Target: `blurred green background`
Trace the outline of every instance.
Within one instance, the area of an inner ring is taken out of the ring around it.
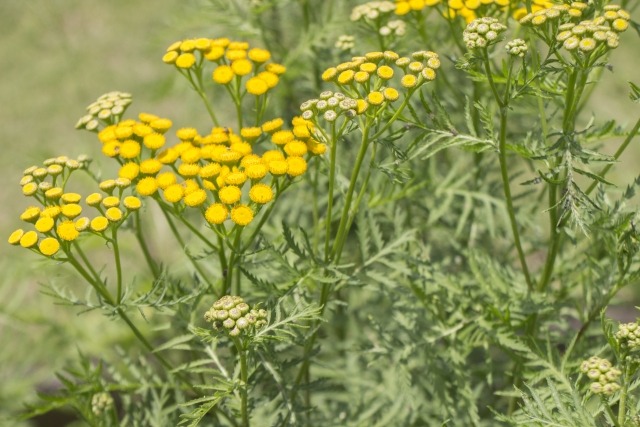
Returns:
[[[131,92],[135,98],[129,114],[145,111],[172,118],[175,128],[209,122],[197,98],[172,68],[164,65],[160,59],[166,47],[175,40],[191,36],[241,36],[221,33],[213,24],[216,12],[206,1],[156,0],[152,2],[65,0],[3,0],[0,9],[0,109],[1,137],[4,153],[0,158],[0,168],[4,187],[0,194],[0,226],[4,241],[12,230],[20,226],[18,215],[30,203],[22,196],[18,182],[24,169],[51,156],[89,154],[107,172],[111,166],[100,158],[98,141],[88,133],[74,130],[74,126],[88,104],[103,93],[114,90]],[[54,384],[54,373],[82,347],[107,349],[122,331],[98,313],[85,314],[79,322],[77,310],[53,305],[50,297],[41,294],[38,283],[51,279],[60,283],[70,279],[58,268],[25,251],[2,243],[0,247],[0,355],[0,425],[63,425],[29,422],[22,424],[8,420],[24,403],[35,399],[35,391],[51,389]],[[587,110],[597,116],[600,123],[612,117],[629,126],[637,119],[640,108],[629,101],[627,80],[634,80],[638,84],[637,36],[630,32],[624,35],[621,46],[612,56],[613,72],[602,73],[604,82],[594,94]],[[640,149],[633,148],[609,178],[622,186],[637,176]],[[607,151],[613,152],[617,145],[612,140]],[[438,46],[427,46],[433,50],[438,51]]]

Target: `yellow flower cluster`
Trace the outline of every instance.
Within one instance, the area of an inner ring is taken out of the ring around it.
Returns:
[[[76,124],[76,129],[85,129],[91,131],[97,131],[101,124],[106,125],[112,124],[118,121],[132,101],[131,94],[123,92],[114,91],[102,95],[94,102],[86,108],[87,114],[80,118]]]
[[[555,4],[549,0],[532,0],[531,5],[531,12],[534,13],[546,9],[551,9]],[[529,13],[526,8],[523,4],[522,7],[517,8],[513,13],[514,19],[519,20]]]
[[[585,3],[575,2],[568,5],[555,5],[547,9],[542,9],[526,15],[519,20],[521,24],[529,26],[536,31],[540,31],[544,34],[549,33],[553,40],[561,43],[566,50],[579,53],[586,56],[595,52],[596,56],[608,49],[616,48],[619,44],[619,33],[625,31],[629,26],[630,14],[618,5],[608,5],[604,7],[604,14],[593,19],[576,22],[582,15],[587,6]]]
[[[447,19],[463,18],[467,24],[471,22],[479,17],[488,16],[494,13],[497,8],[503,10],[509,7],[509,0],[447,0],[445,4],[443,0],[396,0],[396,6],[395,13],[398,15],[405,15],[414,12],[419,12],[428,7],[432,7],[446,4],[446,10],[443,14]]]
[[[87,160],[82,157],[76,160],[61,156],[56,158],[46,160],[42,166],[33,166],[26,169],[21,180],[22,190],[25,195],[33,198],[37,203],[26,208],[20,216],[21,220],[32,225],[32,230],[18,229],[11,233],[7,242],[33,250],[45,256],[54,256],[62,246],[77,239],[83,231],[101,234],[112,224],[118,225],[133,211],[138,210],[142,205],[140,199],[134,196],[124,196],[123,192],[132,183],[127,179],[106,180],[100,183],[100,191],[84,197],[79,193],[67,191],[66,186],[71,173],[86,166]],[[83,198],[85,205],[96,209],[99,213],[91,218],[81,215],[86,208],[81,205]]]
[[[280,74],[285,73],[285,67],[277,63],[269,62],[272,54],[267,50],[259,48],[250,48],[249,44],[245,42],[232,41],[227,38],[210,39],[206,38],[180,40],[169,46],[162,59],[165,63],[173,65],[182,71],[199,73],[205,60],[217,64],[212,74],[212,78],[214,82],[222,85],[239,84],[244,80],[244,88],[247,93],[257,96],[263,95],[278,84]]]
[[[396,52],[390,51],[383,52],[370,52],[362,56],[353,57],[352,60],[327,69],[322,73],[322,79],[327,82],[334,82],[349,97],[357,101],[356,114],[362,114],[371,106],[378,107],[397,100],[402,90],[410,91],[436,78],[436,71],[440,66],[440,60],[436,53],[429,51],[419,51],[412,53],[410,57],[400,57]],[[315,109],[319,108],[316,102]]]
[[[132,181],[139,196],[158,198],[180,210],[187,207],[201,209],[207,221],[213,225],[222,224],[230,217],[235,225],[244,226],[250,223],[261,206],[272,201],[276,197],[278,190],[292,178],[302,175],[307,169],[306,156],[323,154],[327,148],[312,138],[312,127],[310,123],[300,118],[293,119],[293,130],[282,130],[284,122],[281,118],[265,122],[261,127],[243,127],[238,135],[228,128],[215,127],[207,134],[202,135],[194,128],[180,128],[175,133],[180,142],[166,147],[166,134],[172,123],[167,119],[162,119],[150,114],[143,113],[138,116],[141,121],[127,120],[103,129],[98,135],[106,155],[117,158],[122,162],[118,177]],[[275,146],[259,155],[254,152],[254,145],[269,138]],[[248,200],[242,200],[245,187],[248,194]]]

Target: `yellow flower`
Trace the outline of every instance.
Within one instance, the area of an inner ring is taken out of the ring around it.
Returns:
[[[295,140],[290,142],[285,145],[284,150],[288,156],[294,156],[301,157],[307,153],[307,145],[301,141]]]
[[[220,164],[216,163],[208,163],[208,164],[204,166],[201,168],[199,173],[200,177],[205,178],[210,178],[215,176],[219,174],[221,169],[221,168]]]
[[[31,206],[24,210],[22,214],[20,215],[20,219],[26,222],[34,222],[37,220],[41,213],[40,208],[33,206]]]
[[[253,64],[249,60],[243,59],[234,60],[231,64],[231,68],[234,74],[240,76],[244,76],[250,73],[253,69]]]
[[[104,198],[102,202],[103,206],[107,208],[118,206],[119,206],[120,202],[119,198],[115,196],[109,196],[105,198]]]
[[[177,130],[176,132],[176,136],[182,141],[193,140],[198,134],[196,129],[191,127],[187,127],[189,128],[182,128]]]
[[[270,134],[279,130],[283,125],[283,121],[281,118],[277,118],[263,123],[261,127],[263,131]]]
[[[222,224],[227,218],[229,214],[228,209],[223,204],[219,203],[215,203],[210,205],[205,212],[205,218],[208,223],[213,224]]]
[[[246,181],[247,177],[245,173],[236,170],[232,172],[225,176],[225,184],[230,185],[240,186]]]
[[[370,76],[370,74],[365,71],[359,71],[354,74],[354,80],[359,83],[363,83],[369,80]]]
[[[70,219],[59,224],[56,229],[56,232],[59,238],[66,241],[72,241],[76,239],[79,235],[79,231],[75,228],[75,224]]]
[[[159,118],[156,115],[148,113],[141,112],[143,113],[139,113],[138,117],[140,121],[147,125],[151,123],[153,121]]]
[[[176,183],[177,179],[176,175],[172,172],[166,172],[159,174],[156,178],[157,186],[162,189],[164,190],[165,189],[169,186]]]
[[[153,133],[153,129],[150,127],[144,124],[140,123],[136,123],[132,128],[134,134],[139,137],[143,138],[152,133]]]
[[[241,197],[242,193],[239,187],[233,185],[229,185],[224,187],[219,190],[218,195],[222,203],[229,205],[233,204],[239,201]]]
[[[41,241],[39,245],[39,249],[42,254],[46,256],[52,256],[56,254],[60,249],[60,245],[59,241],[54,238],[48,237]]]
[[[273,160],[268,163],[269,171],[271,174],[277,176],[286,174],[288,170],[288,162],[284,160]]]
[[[327,148],[326,144],[320,143],[312,139],[310,139],[307,143],[307,147],[310,152],[315,155],[321,155],[325,153]]]
[[[163,134],[155,133],[151,133],[143,137],[143,143],[148,149],[155,150],[161,148],[165,144],[166,140]]]
[[[67,204],[61,207],[61,214],[66,217],[70,219],[74,219],[82,213],[82,207],[78,204]]]
[[[183,53],[178,56],[175,61],[175,64],[178,68],[185,69],[191,68],[195,63],[196,61],[195,55],[191,53]]]
[[[275,63],[271,63],[266,65],[266,71],[273,73],[277,75],[282,75],[285,71],[286,73],[286,67],[280,64]]]
[[[167,64],[174,64],[179,55],[178,52],[174,51],[170,51],[165,53],[162,58],[162,61]]]
[[[166,164],[171,164],[175,162],[178,158],[180,154],[179,155],[178,151],[173,148],[168,148],[157,155],[157,158],[161,163]]]
[[[140,199],[134,196],[128,196],[124,198],[123,203],[126,209],[130,210],[128,211],[133,211],[137,210],[141,208],[142,203]]]
[[[263,153],[262,157],[262,161],[266,164],[270,163],[271,161],[278,160],[284,160],[284,155],[278,150],[270,150]]]
[[[245,226],[249,224],[254,218],[254,214],[252,210],[248,206],[244,205],[240,205],[233,208],[231,212],[231,218],[234,223],[240,226]]]
[[[47,217],[56,218],[59,216],[60,212],[60,207],[58,206],[47,206],[40,214],[41,217]]]
[[[390,67],[386,65],[382,65],[384,66],[380,66],[377,70],[377,75],[381,78],[385,80],[388,80],[392,78],[394,74],[394,70]]]
[[[258,77],[251,77],[245,84],[247,92],[253,95],[258,96],[262,95],[268,91],[269,87],[266,82],[262,79]]]
[[[234,78],[234,73],[231,67],[227,65],[219,65],[213,72],[212,77],[215,82],[219,84],[228,84]]]
[[[302,175],[307,169],[307,163],[304,158],[300,157],[288,157],[286,161],[288,168],[287,172],[290,177],[296,177]]]
[[[180,44],[179,49],[184,52],[190,52],[194,50],[195,50],[195,41],[193,40],[183,40]]]
[[[124,125],[121,122],[114,130],[115,135],[117,139],[124,140],[127,138],[131,137],[133,133],[133,131],[132,127]]]
[[[8,239],[8,243],[12,245],[17,245],[19,244],[21,239],[25,232],[21,229],[16,229],[18,230],[13,231],[9,237]]]
[[[324,71],[321,76],[322,80],[326,82],[332,81],[336,76],[337,74],[337,70],[335,67],[331,67]]]
[[[99,193],[92,193],[86,197],[85,202],[90,206],[96,206],[100,204],[102,200],[102,195]]]
[[[150,121],[149,126],[155,131],[162,134],[169,130],[170,129],[172,125],[172,121],[170,119],[162,118],[155,118],[157,119]]]
[[[172,184],[165,188],[163,191],[164,198],[169,202],[176,203],[180,201],[184,195],[184,187],[179,184]]]
[[[159,160],[155,159],[146,159],[140,163],[139,168],[140,172],[146,175],[154,175],[159,172],[163,165]]]
[[[386,88],[381,92],[383,92],[384,98],[388,100],[389,101],[396,101],[399,97],[399,92],[394,88]]]
[[[229,47],[226,52],[225,56],[229,61],[233,61],[245,59],[247,55],[246,49],[243,48]]]
[[[200,166],[196,163],[182,163],[178,168],[178,172],[181,176],[186,177],[192,177],[197,176],[200,170]]]
[[[249,196],[252,201],[259,204],[265,204],[271,201],[274,197],[272,188],[265,184],[259,183],[252,186],[249,193]]]
[[[368,94],[367,99],[367,100],[369,104],[377,106],[381,104],[385,101],[385,97],[384,96],[381,92],[377,91],[373,91]]]
[[[90,223],[90,221],[88,217],[82,217],[78,219],[77,219],[74,224],[75,228],[80,232],[84,231],[85,230],[89,227]]]
[[[221,58],[224,54],[225,50],[223,47],[219,46],[211,46],[210,50],[204,55],[205,58],[210,61],[216,61]]]
[[[184,202],[187,206],[192,207],[196,207],[202,205],[207,199],[206,192],[202,189],[198,189],[188,194],[184,198]]]
[[[263,164],[253,164],[246,167],[245,172],[248,177],[252,180],[259,180],[265,177],[268,172],[268,168]]]
[[[111,207],[105,211],[105,216],[109,221],[113,222],[117,222],[121,220],[123,216],[123,212],[117,207]]]
[[[406,88],[412,88],[416,86],[418,81],[416,76],[410,74],[404,75],[401,80],[401,85]]]
[[[126,178],[130,180],[134,180],[138,175],[140,171],[140,167],[137,163],[133,162],[128,162],[121,166],[118,172],[118,177]]]
[[[106,217],[102,216],[98,216],[91,220],[90,225],[91,230],[95,231],[96,232],[101,232],[105,230],[109,225],[109,221]]]
[[[267,61],[271,58],[271,55],[269,51],[265,49],[256,48],[252,48],[247,52],[249,59],[250,59],[255,62],[259,63],[263,63]]]
[[[255,76],[265,81],[268,87],[271,88],[275,87],[278,84],[279,80],[279,76],[274,73],[268,71],[264,71],[259,73]]]
[[[259,137],[262,133],[262,129],[259,127],[245,127],[241,129],[240,130],[240,135],[245,139],[251,141],[253,141]]]
[[[282,131],[278,131],[273,134],[271,139],[274,144],[279,145],[284,145],[294,140],[296,138],[295,137],[292,131],[288,130],[280,130]]]
[[[42,217],[37,220],[34,227],[36,228],[36,230],[42,233],[46,233],[48,232],[54,227],[55,223],[54,219],[49,217]]]
[[[28,231],[22,235],[19,241],[19,243],[22,247],[26,248],[30,248],[32,247],[36,244],[38,240],[38,236],[36,232],[34,231]]]
[[[155,178],[151,177],[146,177],[139,181],[136,186],[136,190],[140,195],[145,196],[150,196],[154,194],[157,190],[157,184]]]
[[[337,82],[342,85],[350,83],[354,78],[355,74],[354,70],[347,70],[343,71],[338,75]]]
[[[126,140],[121,144],[119,152],[120,157],[125,159],[129,159],[136,158],[140,154],[141,148],[139,143],[133,140]]]
[[[120,148],[121,144],[120,142],[113,140],[115,141],[111,141],[104,144],[103,145],[101,150],[104,155],[111,158],[116,157],[119,153]]]
[[[22,191],[25,196],[30,196],[36,193],[38,189],[38,185],[33,182],[31,182],[26,184],[22,187]]]

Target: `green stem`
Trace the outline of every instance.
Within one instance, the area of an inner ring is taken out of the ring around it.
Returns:
[[[122,272],[121,259],[118,241],[117,227],[112,227],[112,236],[111,241],[112,241],[114,257],[116,269],[116,276],[117,288],[116,299],[118,305],[122,302]]]
[[[140,219],[139,211],[137,211],[133,214],[135,225],[135,235],[140,247],[141,248],[146,262],[148,266],[152,273],[154,280],[157,280],[160,276],[160,272],[157,265],[150,252],[142,229],[142,225]]]
[[[622,360],[625,366],[622,379],[622,388],[620,394],[618,408],[618,415],[617,419],[620,426],[624,426],[626,417],[626,405],[629,386],[631,382],[630,373],[631,375],[630,363],[626,360]]]
[[[327,214],[325,235],[324,258],[326,264],[330,258],[330,254],[329,250],[332,224],[332,216],[336,173],[337,149],[338,142],[336,138],[335,129],[333,122],[331,127],[332,135],[330,141],[330,163],[329,167],[328,198]]]
[[[348,232],[347,225],[352,200],[355,189],[358,176],[369,145],[372,139],[369,138],[369,132],[370,128],[369,123],[365,123],[362,133],[361,145],[357,157],[352,173],[343,208],[339,226],[332,250],[330,259],[339,258],[338,248],[343,246],[345,244],[341,241],[345,239]]]
[[[237,227],[235,231],[236,235],[233,242],[226,272],[224,277],[225,281],[225,292],[231,292],[232,286],[232,282],[235,264],[236,263],[238,254],[240,250],[239,246],[240,242],[241,236],[243,229],[242,227]]]
[[[232,339],[238,352],[238,354],[240,361],[240,375],[241,383],[240,387],[241,405],[240,412],[241,410],[242,427],[249,427],[248,406],[248,376],[247,353],[240,341],[237,337],[233,337]]]

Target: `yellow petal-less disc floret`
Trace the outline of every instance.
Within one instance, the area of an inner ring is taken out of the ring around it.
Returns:
[[[245,173],[244,173],[240,171],[236,170],[232,172],[225,176],[225,184],[230,185],[241,186],[247,179],[247,177]]]
[[[166,200],[171,203],[178,203],[183,198],[184,194],[184,187],[179,184],[173,184],[166,187],[163,191],[163,195]]]
[[[270,63],[266,65],[266,71],[273,73],[277,75],[281,75],[285,73],[286,72],[286,68],[284,65],[275,63]]]
[[[255,62],[259,63],[263,63],[267,61],[271,58],[271,55],[269,51],[265,49],[255,48],[253,48],[249,50],[247,54],[249,58],[250,59]]]
[[[46,217],[57,218],[60,214],[60,207],[56,205],[51,205],[53,206],[48,206],[40,212],[41,217]]]
[[[173,148],[168,148],[157,155],[157,158],[161,163],[166,164],[172,164],[179,158],[180,154],[178,151]]]
[[[276,131],[280,130],[284,123],[283,119],[279,118],[277,118],[263,123],[261,127],[264,132],[271,134]]]
[[[171,127],[173,123],[170,119],[164,118],[155,118],[157,119],[151,121],[148,125],[156,132],[162,134],[166,133]]]
[[[394,88],[384,88],[382,92],[384,96],[385,99],[389,101],[396,101],[399,97],[399,92]]]
[[[101,232],[105,230],[109,225],[109,220],[104,216],[98,216],[91,220],[90,225],[91,230],[95,232]]]
[[[213,71],[212,76],[215,83],[222,84],[228,84],[234,77],[234,73],[231,67],[227,65],[220,65]]]
[[[62,206],[61,209],[61,214],[66,217],[70,219],[73,219],[79,216],[82,212],[82,207],[78,204],[73,203],[71,204],[67,204]]]
[[[76,229],[80,232],[84,231],[89,227],[90,223],[90,219],[87,217],[82,217],[76,220],[75,219],[74,225]]]
[[[200,170],[200,166],[196,163],[183,163],[179,165],[178,170],[178,174],[179,174],[184,177],[194,177],[198,175]]]
[[[227,205],[231,205],[239,201],[241,197],[242,193],[239,187],[233,185],[229,185],[224,187],[219,190],[218,195],[221,202]]]
[[[290,157],[285,160],[288,166],[287,172],[289,176],[294,177],[300,176],[306,172],[307,168],[307,163],[305,159],[301,157]]]
[[[323,81],[328,82],[333,81],[337,74],[338,73],[337,68],[333,67],[326,69],[322,74],[321,77]]]
[[[19,244],[21,239],[24,234],[24,230],[20,229],[17,229],[11,233],[8,239],[8,243],[12,245],[17,245]]]
[[[109,196],[105,198],[104,198],[102,202],[103,206],[107,208],[119,206],[120,202],[120,201],[119,197],[115,196]]]
[[[231,64],[231,68],[234,74],[240,76],[244,76],[251,73],[253,69],[253,65],[250,60],[244,59],[234,60]]]
[[[273,200],[273,196],[274,197],[272,188],[268,185],[260,183],[257,183],[252,186],[249,193],[249,196],[252,201],[259,204],[265,204]]]
[[[273,134],[271,139],[274,144],[279,145],[284,145],[294,140],[296,138],[295,137],[292,131],[288,130],[282,130],[278,131]]]
[[[189,147],[181,153],[180,157],[183,163],[195,163],[199,161],[202,157],[202,151],[200,148],[194,147]]]
[[[79,231],[75,227],[74,221],[69,220],[68,221],[64,221],[59,224],[56,229],[56,233],[60,239],[67,241],[72,241],[76,239],[79,235]]]
[[[255,76],[265,81],[268,87],[268,88],[272,88],[276,86],[279,82],[279,78],[277,74],[268,71],[264,71],[259,73]]]
[[[394,70],[390,67],[386,65],[381,65],[383,66],[378,67],[376,71],[378,76],[382,79],[387,80],[391,79],[392,78],[394,74]]]
[[[140,195],[145,196],[151,196],[156,192],[158,187],[155,178],[151,177],[146,177],[141,179],[136,186],[136,190]]]
[[[264,164],[253,164],[246,167],[245,172],[248,178],[252,180],[259,180],[265,177],[269,170]]]
[[[155,133],[151,133],[143,137],[143,144],[148,148],[154,150],[161,148],[165,144],[166,140],[163,134]]]
[[[259,137],[262,133],[262,129],[259,127],[245,127],[240,130],[240,135],[245,139],[251,141],[253,141]]]
[[[38,189],[38,185],[37,184],[33,182],[29,182],[22,187],[22,191],[25,196],[30,196],[36,193]]]
[[[418,81],[418,80],[416,76],[411,74],[406,74],[408,75],[403,76],[401,80],[401,85],[406,88],[412,88],[416,86]]]
[[[201,178],[211,178],[219,174],[221,169],[221,168],[220,164],[216,163],[208,163],[207,165],[203,166],[200,170],[199,174]]]
[[[219,203],[215,203],[210,205],[205,212],[205,219],[208,223],[213,224],[221,224],[228,218],[229,212],[225,205]]]
[[[238,205],[232,209],[230,214],[232,221],[236,224],[240,226],[245,226],[249,224],[254,218],[254,214],[252,210],[248,206],[244,205]]]
[[[141,149],[140,145],[137,141],[133,140],[126,140],[121,144],[119,152],[119,157],[126,159],[132,159],[137,157],[140,153]]]
[[[142,203],[140,199],[134,196],[128,196],[124,198],[123,203],[126,209],[130,211],[134,211],[140,209],[142,205]]]
[[[367,100],[369,104],[377,106],[382,104],[385,100],[384,96],[381,92],[377,91],[372,91],[374,92],[370,92],[367,96]]]
[[[39,207],[32,206],[27,208],[26,208],[20,216],[20,219],[23,221],[32,223],[36,221],[41,214],[41,211]]]
[[[123,213],[121,209],[117,207],[112,207],[108,209],[107,209],[105,213],[105,217],[110,221],[112,222],[116,222],[120,221],[123,217]]]
[[[134,180],[138,176],[140,171],[140,167],[137,163],[133,162],[128,162],[121,166],[118,172],[118,177],[126,178],[130,180]]]
[[[19,241],[20,246],[24,247],[25,248],[30,248],[36,245],[36,244],[38,240],[38,236],[36,232],[34,231],[28,231],[22,235]]]
[[[177,178],[175,174],[172,172],[167,171],[169,172],[164,172],[158,175],[157,175],[156,179],[157,185],[160,189],[165,189],[169,186],[174,184],[177,182]]]
[[[175,65],[179,68],[184,69],[188,69],[192,67],[195,63],[196,61],[196,56],[191,53],[181,53],[175,60]]]
[[[307,145],[303,142],[295,140],[286,144],[284,148],[285,153],[289,156],[295,156],[300,157],[304,156],[307,152]]]
[[[53,229],[54,225],[55,225],[55,221],[53,218],[47,217],[42,217],[37,220],[34,226],[36,230],[42,233],[46,233]]]
[[[61,197],[61,201],[64,203],[79,203],[82,198],[81,194],[75,193],[64,193]]]
[[[185,196],[183,200],[185,204],[190,207],[195,207],[200,206],[207,200],[207,196],[206,192],[202,189],[198,189],[192,192],[191,192]]]
[[[159,160],[153,158],[151,159],[147,159],[141,162],[139,166],[139,171],[146,175],[154,175],[158,173],[161,169],[163,165]]]
[[[46,256],[53,256],[58,252],[60,248],[60,244],[58,240],[54,238],[48,237],[41,241],[38,247],[41,253]]]
[[[258,77],[251,77],[245,84],[247,92],[253,95],[258,96],[262,95],[268,91],[269,87],[266,81]]]
[[[100,204],[102,200],[103,196],[99,193],[93,193],[89,195],[88,195],[85,200],[86,204],[90,206],[96,206]]]

